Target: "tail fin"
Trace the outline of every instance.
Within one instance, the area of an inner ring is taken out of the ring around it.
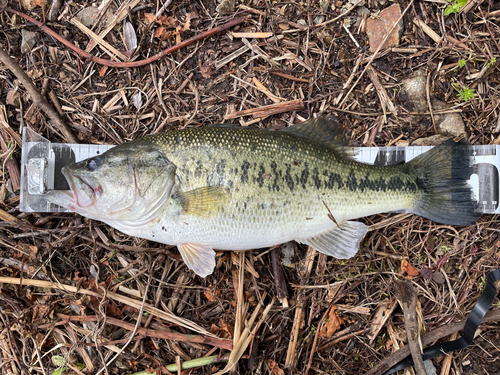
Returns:
[[[410,161],[408,165],[412,173],[416,175],[419,186],[424,193],[411,212],[440,223],[454,225],[470,225],[476,222],[481,215],[478,203],[472,197],[472,190],[467,181],[472,173],[468,143],[464,141],[456,143],[451,139]]]

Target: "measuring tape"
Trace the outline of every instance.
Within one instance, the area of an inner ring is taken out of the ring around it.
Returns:
[[[103,153],[114,146],[106,145],[52,143],[38,134],[24,127],[22,143],[21,180],[20,210],[24,212],[67,212],[67,209],[47,201],[44,194],[50,190],[69,190],[69,186],[61,172],[62,167]],[[500,213],[499,200],[499,188],[500,146],[492,145],[483,145],[481,146],[470,146],[471,154],[474,158],[471,178],[469,182],[472,188],[475,199],[479,202],[482,213],[487,214],[495,214]],[[409,147],[373,147],[355,148],[355,159],[364,163],[385,166],[398,164],[409,161],[419,155],[430,150],[432,146],[411,146]]]

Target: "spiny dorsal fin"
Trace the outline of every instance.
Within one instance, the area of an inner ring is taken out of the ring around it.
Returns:
[[[209,216],[215,212],[216,212],[219,207],[223,207],[230,195],[230,193],[223,187],[219,186],[207,187],[209,186],[203,187],[184,192],[179,192],[175,194],[177,199],[179,199],[182,209],[183,214],[194,216]]]
[[[343,126],[331,116],[324,116],[316,118],[312,118],[304,122],[281,130],[298,137],[304,138],[327,147],[336,152],[339,156],[348,157],[354,156],[352,149],[345,146],[344,142],[342,140],[345,130]]]

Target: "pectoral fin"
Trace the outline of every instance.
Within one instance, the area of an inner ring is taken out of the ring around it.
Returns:
[[[295,240],[308,245],[320,252],[334,257],[340,259],[345,259],[353,257],[358,252],[361,241],[369,229],[363,222],[350,221],[346,221],[341,223],[333,229],[316,237]]]
[[[216,254],[213,250],[211,246],[207,245],[199,245],[187,243],[177,245],[183,259],[188,268],[194,271],[198,276],[205,277],[213,273],[216,264],[215,259]]]
[[[219,207],[223,207],[230,194],[224,187],[218,186],[214,186],[210,187],[203,187],[184,192],[178,192],[175,198],[178,199],[182,207],[183,214],[194,216],[201,216],[206,217],[211,215],[216,212]]]

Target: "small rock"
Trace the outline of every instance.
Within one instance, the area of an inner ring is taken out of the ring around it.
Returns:
[[[323,22],[324,22],[325,18],[325,16],[316,16],[313,22],[315,26],[316,25],[317,25]]]
[[[222,15],[226,15],[233,14],[235,10],[235,0],[222,0],[216,9],[218,13],[220,13]]]
[[[450,138],[439,134],[428,137],[424,138],[420,138],[412,142],[411,146],[435,146],[440,144]]]
[[[429,109],[427,100],[426,87],[426,76],[425,72],[418,70],[413,77],[403,81],[399,95],[400,100],[405,108],[410,111],[421,112],[428,112]],[[459,113],[449,113],[445,114],[434,114],[434,118],[437,131],[442,135],[450,137],[464,136],[466,135],[464,122]],[[449,107],[446,103],[435,98],[432,92],[430,96],[431,105],[434,111],[446,109]]]
[[[77,20],[81,22],[84,26],[90,27],[95,24],[99,11],[100,10],[96,7],[90,6],[81,10],[76,16]]]
[[[369,39],[370,46],[370,50],[372,53],[376,51],[392,27],[398,20],[401,16],[401,10],[399,4],[394,4],[384,9],[379,15],[378,19],[370,18],[366,20],[366,32]],[[382,46],[382,48],[393,47],[398,46],[400,37],[402,35],[404,26],[401,19],[391,32]]]
[[[366,16],[364,15],[369,16],[371,13],[368,8],[364,7],[358,7],[357,12],[358,17],[362,17]]]
[[[23,29],[21,31],[22,38],[21,47],[21,51],[24,55],[25,54],[30,52],[34,46],[36,42],[36,33]]]
[[[336,8],[341,8],[343,5],[343,1],[336,1],[335,4]]]

